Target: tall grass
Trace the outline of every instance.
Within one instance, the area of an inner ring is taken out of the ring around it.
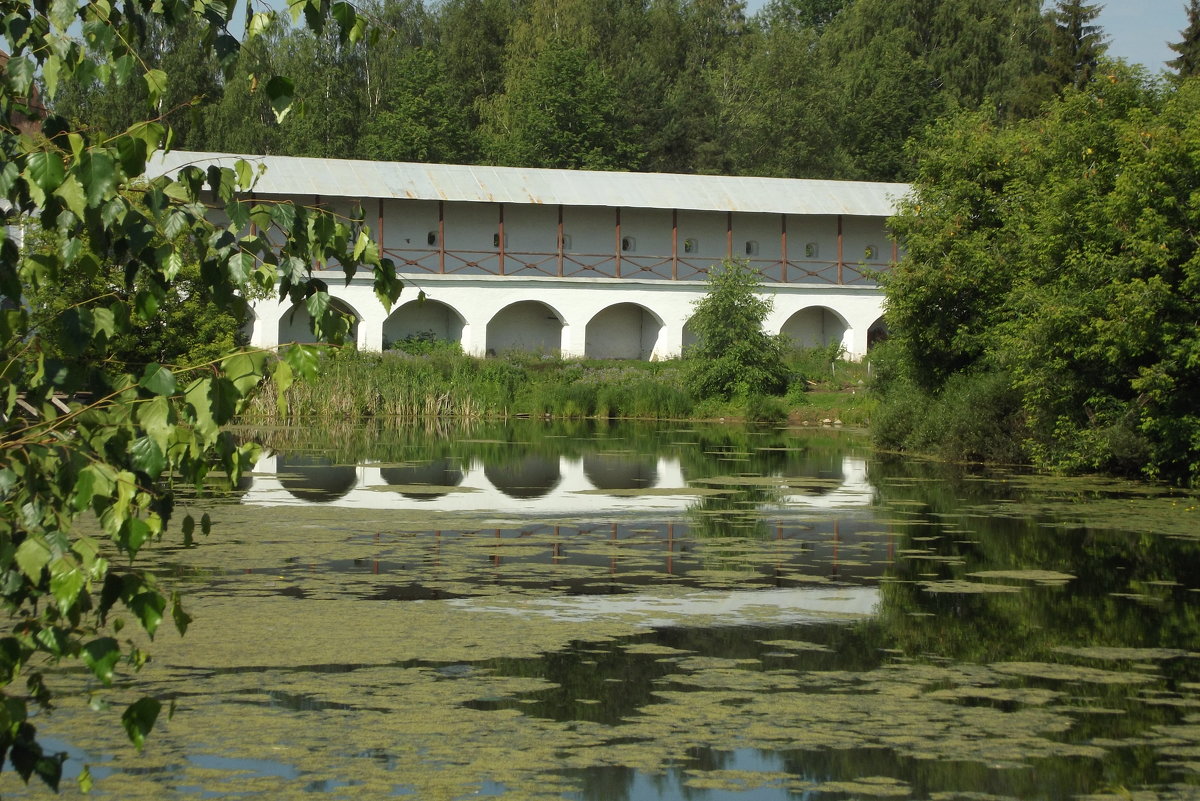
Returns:
[[[445,347],[416,356],[394,350],[381,354],[331,350],[326,353],[320,376],[313,381],[297,381],[285,392],[286,412],[281,415],[268,389],[251,402],[242,419],[252,423],[293,423],[310,418],[352,420],[370,417],[423,418],[437,417],[488,418],[531,416],[668,419],[687,417],[695,405],[682,386],[681,370],[677,363],[577,361],[527,354],[481,359],[467,356],[455,348]]]

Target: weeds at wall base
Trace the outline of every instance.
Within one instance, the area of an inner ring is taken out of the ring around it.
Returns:
[[[870,408],[865,391],[855,385],[849,392],[830,392],[831,382],[818,383],[796,373],[785,396],[756,395],[725,400],[713,399],[697,400],[684,388],[685,359],[654,362],[619,360],[565,360],[553,355],[521,353],[488,358],[469,357],[456,347],[437,347],[417,355],[393,350],[382,354],[329,350],[318,379],[296,382],[285,392],[286,414],[280,414],[272,388],[266,387],[250,402],[242,421],[258,425],[288,425],[314,419],[358,420],[371,417],[500,419],[514,417],[742,420],[764,422],[840,419],[847,425],[860,426],[868,423]],[[858,381],[854,376],[865,368],[847,362],[842,371],[846,381]]]

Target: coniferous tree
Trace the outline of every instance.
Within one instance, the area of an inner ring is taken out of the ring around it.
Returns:
[[[1097,64],[1107,51],[1107,39],[1101,27],[1094,23],[1101,10],[1101,5],[1087,3],[1082,0],[1058,0],[1055,9],[1049,14],[1048,22],[1050,26],[1048,51],[1045,70],[1059,91],[1067,87],[1082,88],[1091,81]]]
[[[1189,4],[1186,9],[1188,21],[1188,27],[1182,32],[1183,38],[1182,42],[1168,44],[1170,48],[1179,55],[1166,63],[1175,70],[1180,78],[1185,78],[1200,74],[1200,0],[1190,0]]]

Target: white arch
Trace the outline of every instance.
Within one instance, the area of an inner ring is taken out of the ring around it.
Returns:
[[[827,306],[808,306],[790,316],[780,329],[780,333],[788,337],[797,347],[804,348],[824,347],[834,343],[840,344],[848,350],[847,337],[851,330],[850,325],[842,315]]]
[[[616,359],[635,359],[648,360],[653,356],[662,334],[663,322],[655,313],[640,304],[629,302],[622,302],[608,306],[596,313],[586,325],[584,355],[589,358]]]
[[[682,332],[682,342],[683,352],[686,353],[689,348],[699,343],[699,336],[692,324],[692,317],[688,317],[683,323]]]
[[[281,315],[278,321],[278,342],[282,344],[290,342],[313,343],[319,341],[312,332],[311,317],[303,302],[298,302]],[[357,343],[359,325],[363,320],[363,316],[350,304],[342,298],[331,297],[330,305],[336,310],[352,317],[353,322],[345,340],[349,343]]]
[[[486,349],[489,354],[512,350],[538,351],[558,353],[561,349],[564,319],[560,313],[548,304],[535,300],[524,300],[509,304],[496,313],[489,321],[486,328]]]
[[[446,303],[430,299],[409,301],[396,308],[383,323],[383,339],[385,346],[411,336],[430,334],[440,340],[451,342],[461,342],[465,321],[462,315],[453,307]]]

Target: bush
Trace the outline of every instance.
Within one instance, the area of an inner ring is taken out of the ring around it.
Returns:
[[[787,388],[789,372],[784,357],[784,349],[779,338],[770,336],[763,331],[762,324],[772,307],[772,301],[757,294],[760,283],[758,274],[742,263],[727,261],[709,271],[707,294],[695,303],[695,311],[690,323],[698,337],[698,343],[686,353],[686,383],[691,392],[699,399],[745,397],[767,394],[780,394]]]

